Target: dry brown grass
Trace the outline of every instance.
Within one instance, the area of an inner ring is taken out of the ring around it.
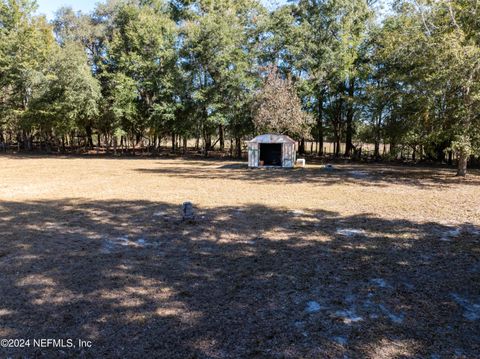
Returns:
[[[93,340],[93,349],[0,349],[0,356],[47,357],[271,358],[323,358],[476,357],[480,351],[480,176],[476,172],[466,180],[455,179],[453,170],[375,165],[338,165],[330,172],[314,164],[303,170],[249,170],[239,162],[168,159],[116,159],[24,157],[0,157],[0,338],[79,338]],[[181,202],[191,199],[198,212],[197,224],[179,222]]]

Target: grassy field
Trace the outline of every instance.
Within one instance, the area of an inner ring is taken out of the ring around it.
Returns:
[[[184,159],[126,159],[26,157],[4,156],[0,158],[0,338],[72,338],[92,341],[92,348],[0,348],[0,357],[180,358],[475,358],[480,352],[480,174],[473,172],[466,181],[454,177],[455,170],[377,165],[337,165],[330,171],[317,164],[294,170],[249,170],[242,162]],[[197,223],[181,223],[181,203],[190,199],[197,212]]]

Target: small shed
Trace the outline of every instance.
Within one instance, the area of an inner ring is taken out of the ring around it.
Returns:
[[[267,134],[262,135],[258,136],[248,142],[248,163],[249,167],[276,167],[293,168],[295,163],[296,158],[297,142],[285,135]]]

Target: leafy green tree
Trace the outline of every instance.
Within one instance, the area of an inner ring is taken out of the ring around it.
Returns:
[[[31,100],[37,95],[37,91],[41,91],[42,85],[46,75],[46,65],[56,45],[51,30],[44,17],[37,17],[32,14],[36,10],[35,2],[28,0],[2,0],[0,4],[0,84],[1,93],[0,113],[4,119],[2,125],[2,131],[8,129],[16,134],[18,144],[30,149],[32,145],[33,131],[32,121],[25,117],[30,105]]]
[[[249,118],[249,105],[255,88],[258,82],[258,77],[255,73],[257,58],[255,40],[258,36],[256,24],[265,11],[257,1],[245,0],[239,1],[224,0],[220,1],[197,1],[189,6],[188,19],[183,27],[184,43],[182,54],[185,72],[189,74],[192,85],[192,97],[198,116],[200,129],[204,142],[204,150],[206,155],[211,147],[211,136],[218,130],[220,146],[223,150],[224,134],[226,126],[232,133],[239,144],[243,132],[239,127],[240,117]]]
[[[32,126],[37,127],[38,133],[44,137],[45,141],[49,141],[53,134],[61,137],[63,147],[65,147],[65,136],[79,131],[78,135],[88,136],[90,129],[94,127],[99,114],[98,106],[101,97],[99,83],[92,75],[83,47],[77,43],[69,42],[58,48],[52,57],[48,74],[42,83],[42,88],[39,95],[32,100],[27,116],[32,122]]]
[[[414,145],[420,145],[431,151],[438,159],[443,160],[445,151],[455,151],[458,156],[458,175],[465,176],[468,157],[476,148],[479,124],[478,109],[480,68],[478,62],[480,48],[475,28],[470,15],[476,13],[473,5],[461,1],[425,3],[421,6],[405,1],[397,5],[397,12],[386,20],[384,25],[372,41],[374,45],[372,53],[374,65],[372,72],[377,81],[384,84],[384,98],[389,99],[389,116],[392,122],[401,123],[397,128],[402,131],[392,131],[390,138],[400,142],[407,143],[415,137]]]
[[[169,10],[167,4],[162,1],[151,1],[140,5],[125,4],[119,8],[115,16],[114,27],[108,47],[108,71],[111,75],[113,113],[118,116],[124,128],[134,139],[134,143],[140,139],[147,129],[153,129],[154,135],[159,135],[165,127],[174,130],[172,119],[178,106],[176,85],[178,79],[176,43],[177,37],[175,22],[169,17]]]
[[[316,114],[316,125],[314,130],[321,154],[323,150],[324,124],[326,115],[328,115],[333,131],[334,138],[337,143],[336,149],[337,155],[340,149],[339,145],[344,124],[346,128],[346,148],[345,155],[349,156],[353,148],[354,119],[356,110],[358,77],[358,72],[362,58],[362,46],[366,38],[368,26],[373,14],[366,0],[347,1],[319,0],[300,0],[295,8],[296,20],[301,26],[303,37],[302,48],[297,65],[304,74],[306,94],[311,111]]]

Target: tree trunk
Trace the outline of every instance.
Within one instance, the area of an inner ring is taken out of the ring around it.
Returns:
[[[237,158],[241,158],[242,154],[241,145],[241,139],[240,137],[236,137],[235,139],[236,145],[235,143],[236,147],[236,156]]]
[[[457,176],[465,177],[467,173],[467,169],[468,157],[466,152],[464,151],[459,151],[458,156],[458,163]]]
[[[220,151],[223,152],[225,148],[225,143],[224,136],[225,130],[223,125],[221,123],[219,126],[219,139]]]
[[[305,153],[305,140],[303,137],[300,142],[299,150],[299,154],[304,155]]]
[[[100,133],[98,133],[97,136],[97,155],[99,154],[100,146],[101,142]]]
[[[395,141],[391,140],[390,139],[390,144],[389,151],[390,157],[395,160],[397,156],[397,150]]]
[[[29,142],[29,138],[30,138],[25,130],[23,130],[22,135],[23,139],[22,137],[23,148],[28,151],[32,150],[32,145],[30,140]]]
[[[93,149],[93,140],[92,135],[93,135],[91,126],[86,126],[85,128],[87,137],[88,145],[89,149]]]
[[[207,151],[211,151],[212,149],[212,140],[211,135],[206,135],[205,140],[205,147]]]
[[[380,113],[375,131],[375,135],[374,144],[375,145],[374,150],[374,155],[375,159],[379,159],[380,157],[380,147],[381,135],[380,131],[381,131],[380,127],[381,121],[381,115]]]
[[[176,137],[174,132],[172,132],[171,135],[171,148],[173,154],[175,151]]]
[[[318,155],[322,156],[324,153],[323,148],[324,144],[323,139],[323,101],[321,97],[319,96],[317,100],[318,102],[318,106],[317,127],[317,131],[318,129],[317,138],[318,146],[317,151],[318,149]]]
[[[349,81],[349,85],[348,92],[349,100],[346,117],[346,138],[345,157],[349,157],[354,146],[352,141],[353,133],[353,125],[354,111],[353,102],[355,83],[355,79],[351,78]]]
[[[204,144],[204,156],[207,157],[208,157],[208,154],[211,149],[211,135],[207,133],[207,131],[205,128],[204,130],[203,140]]]
[[[374,156],[377,160],[380,156],[380,144],[378,140],[379,139],[375,139],[374,148]]]
[[[157,154],[158,152],[158,136],[155,134],[154,133],[152,146],[153,150],[152,149],[153,153]]]
[[[336,102],[335,112],[333,125],[334,129],[334,140],[336,143],[335,151],[334,152],[335,157],[339,157],[341,149],[341,144],[342,124],[343,106],[344,100],[341,96]],[[342,82],[341,87],[341,91],[343,92],[344,85]]]
[[[335,127],[334,132],[334,156],[337,157],[339,156],[340,152],[340,134],[338,128]]]

